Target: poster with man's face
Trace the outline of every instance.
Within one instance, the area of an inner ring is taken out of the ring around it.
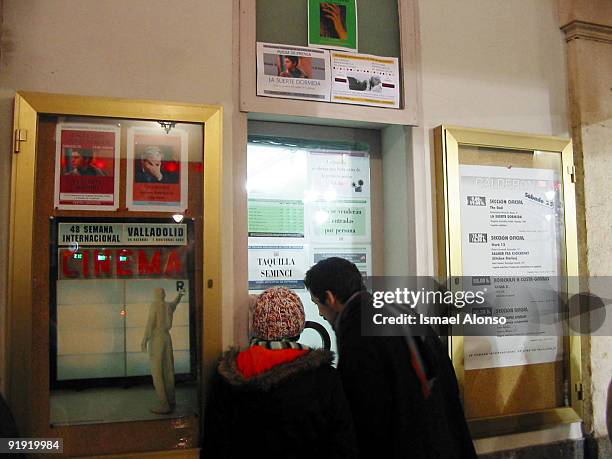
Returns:
[[[187,206],[187,190],[188,180],[187,157],[187,132],[175,129],[166,134],[162,129],[156,130],[136,128],[129,128],[128,133],[127,178],[127,207],[131,210],[170,212],[183,212]]]
[[[111,125],[71,124],[61,123],[57,125],[56,136],[55,202],[55,207],[59,209],[74,210],[114,210],[118,209],[119,171],[119,128]]]

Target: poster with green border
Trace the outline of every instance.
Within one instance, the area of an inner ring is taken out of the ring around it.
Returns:
[[[357,9],[356,0],[308,0],[308,40],[309,46],[340,50],[357,52]]]

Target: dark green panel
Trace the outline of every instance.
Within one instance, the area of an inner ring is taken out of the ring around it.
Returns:
[[[307,15],[307,0],[257,0],[257,17],[256,21],[257,33],[257,42],[264,42],[304,46],[308,46]]]
[[[358,48],[360,53],[394,57],[400,57],[399,18],[397,0],[357,0],[358,34]],[[273,43],[307,46],[308,42],[307,21],[307,0],[257,0],[257,15],[256,19],[257,35],[257,41]]]

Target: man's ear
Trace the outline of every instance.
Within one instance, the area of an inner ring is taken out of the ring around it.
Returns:
[[[335,294],[329,290],[326,290],[325,294],[326,304],[332,309],[337,312],[340,312],[341,306]]]

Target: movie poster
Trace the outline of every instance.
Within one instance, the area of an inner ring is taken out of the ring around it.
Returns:
[[[120,128],[108,125],[83,124],[75,123],[71,124],[59,123],[56,130],[56,155],[54,204],[57,209],[66,210],[116,210],[119,205],[119,172]]]
[[[357,10],[356,0],[308,0],[308,40],[309,46],[356,52],[358,47]]]
[[[329,101],[330,93],[330,76],[328,51],[319,49],[264,43],[257,43],[257,95],[284,98],[324,101]]]
[[[129,210],[161,212],[173,212],[182,213],[187,208],[188,198],[188,132],[174,128],[167,134],[160,130],[140,128],[128,128],[126,204]]]

